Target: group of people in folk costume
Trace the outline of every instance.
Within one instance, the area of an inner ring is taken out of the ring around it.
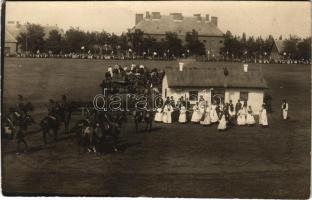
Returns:
[[[243,105],[239,99],[235,106],[234,106],[231,99],[228,103],[222,103],[218,104],[215,100],[210,106],[206,100],[201,96],[198,102],[193,106],[190,120],[188,120],[188,116],[190,105],[187,98],[186,102],[182,96],[176,105],[174,102],[173,97],[169,98],[168,96],[163,107],[158,107],[155,117],[155,122],[171,123],[173,122],[174,114],[175,112],[179,112],[177,121],[180,123],[185,123],[189,121],[193,123],[198,123],[205,126],[213,124],[218,123],[218,130],[226,130],[229,125],[235,125],[242,126],[246,125],[251,126],[256,124],[252,107],[245,102],[244,101]],[[259,124],[264,127],[268,126],[267,112],[264,103],[260,109],[259,116]],[[283,117],[286,112],[288,111],[283,111]],[[286,106],[282,106],[284,107],[288,109],[288,105]]]

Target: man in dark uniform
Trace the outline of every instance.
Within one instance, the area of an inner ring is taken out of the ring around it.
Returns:
[[[165,101],[163,106],[164,106],[170,103],[170,100],[168,96]]]
[[[242,105],[240,101],[239,99],[235,106],[235,111],[237,117],[237,114],[242,107]]]
[[[27,142],[25,140],[26,133],[23,127],[24,127],[23,122],[24,124],[23,117],[21,116],[19,117],[18,117],[17,121],[17,125],[15,127],[14,131],[17,144],[17,154],[21,153],[20,152],[20,143],[23,143],[25,147],[24,153],[25,152],[27,152],[28,148]]]
[[[49,101],[48,108],[48,116],[51,118],[56,120],[57,114],[59,108],[57,102],[53,101],[55,100],[50,99]]]
[[[23,116],[26,114],[25,111],[25,107],[24,100],[22,95],[18,95],[17,101],[14,107],[14,111],[18,113],[15,114]]]

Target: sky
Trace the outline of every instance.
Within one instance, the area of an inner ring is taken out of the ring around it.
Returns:
[[[27,23],[25,22],[54,25],[56,24],[65,31],[71,27],[78,27],[83,30],[96,31],[104,30],[111,33],[119,34],[134,26],[135,14],[155,11],[167,15],[172,12],[181,12],[185,16],[191,16],[199,12],[203,16],[207,14],[218,17],[218,27],[225,33],[228,29],[235,35],[241,35],[244,31],[247,36],[261,36],[265,37],[270,34],[276,37],[282,36],[287,38],[290,34],[302,37],[311,36],[311,7],[310,2],[255,2],[239,1],[235,2],[227,1],[220,2],[216,1],[180,1],[150,1],[146,2],[120,1],[88,2],[81,1],[77,2],[6,2],[6,21],[13,20],[22,23]]]

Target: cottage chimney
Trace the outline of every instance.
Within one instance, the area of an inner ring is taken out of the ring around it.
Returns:
[[[160,12],[152,12],[152,20],[159,20],[161,17]]]
[[[173,20],[176,21],[182,21],[183,19],[183,17],[182,13],[170,13],[170,15],[171,15]]]
[[[179,62],[179,71],[183,71],[184,63],[183,62]]]
[[[248,72],[248,64],[244,64],[243,66],[244,72]]]
[[[135,19],[135,24],[136,26],[139,22],[143,20],[143,14],[136,14]]]
[[[201,20],[201,14],[194,14],[194,16],[199,23]]]
[[[212,16],[211,19],[211,23],[215,25],[216,26],[218,26],[218,18],[214,16]]]
[[[205,21],[208,22],[209,22],[209,19],[210,15],[208,14],[206,14]]]
[[[148,19],[148,21],[151,17],[148,11],[146,13],[146,19]]]

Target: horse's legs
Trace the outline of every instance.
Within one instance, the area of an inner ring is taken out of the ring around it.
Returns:
[[[138,131],[138,122],[135,122],[135,133],[139,132]]]
[[[152,121],[150,121],[149,124],[149,131],[151,131],[152,127]]]
[[[58,130],[56,129],[53,130],[54,134],[54,141],[56,141],[57,140]]]
[[[148,130],[149,124],[149,122],[147,120],[146,123],[145,131]]]
[[[47,131],[45,130],[42,131],[43,135],[43,140],[45,146],[47,143],[46,137],[47,133]]]

